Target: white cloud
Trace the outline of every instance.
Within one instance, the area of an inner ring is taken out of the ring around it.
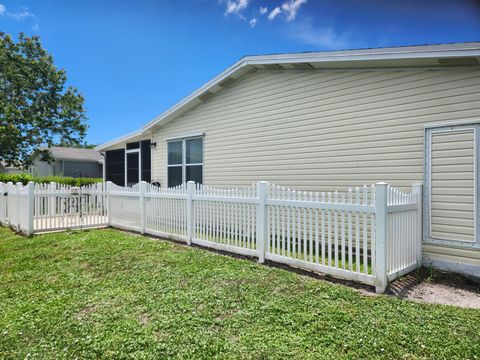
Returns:
[[[316,46],[326,49],[340,49],[348,47],[350,43],[349,38],[349,33],[342,34],[338,34],[335,29],[331,27],[317,28],[312,25],[311,20],[295,25],[289,32],[289,37],[293,39],[299,40],[309,45]]]
[[[29,12],[28,9],[25,8],[20,11],[21,12],[13,13],[7,13],[7,17],[8,16],[17,20],[22,20],[29,17],[33,17],[34,15]]]
[[[286,19],[288,22],[293,21],[296,17],[297,12],[301,6],[302,5],[307,3],[307,0],[289,0],[289,1],[282,4],[282,9],[286,15]]]
[[[35,31],[33,32],[38,33],[40,29],[40,27],[38,23],[34,24],[32,27],[32,31]]]
[[[279,15],[282,11],[280,8],[281,7],[276,7],[269,13],[268,18],[270,20],[276,19],[274,18]]]
[[[249,23],[249,24],[251,28],[255,27],[256,23],[257,25],[257,20],[256,18],[252,18]]]
[[[265,15],[268,11],[268,7],[261,7],[260,6],[259,11],[261,15]]]
[[[225,14],[226,15],[234,14],[241,15],[241,12],[247,8],[250,0],[228,0],[227,3],[226,7]]]
[[[7,16],[16,20],[24,20],[25,18],[34,17],[34,15],[28,11],[28,8],[24,7],[22,7],[21,11],[15,13],[9,12],[7,10],[5,5],[1,4],[0,5],[0,15]]]

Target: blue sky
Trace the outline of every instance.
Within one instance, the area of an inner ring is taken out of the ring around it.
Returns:
[[[0,0],[0,31],[15,35],[21,31],[30,34],[39,34],[45,48],[54,55],[56,66],[66,69],[70,84],[76,86],[86,99],[89,130],[86,141],[98,144],[135,130],[158,115],[245,55],[401,45],[459,42],[480,40],[480,6],[478,1],[366,0],[209,0],[156,0],[77,1],[69,0]]]

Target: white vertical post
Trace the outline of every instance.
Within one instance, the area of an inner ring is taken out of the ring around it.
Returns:
[[[6,203],[6,216],[5,220],[8,222],[8,226],[12,226],[11,219],[11,206],[8,206],[12,203],[11,202],[9,199],[13,197],[13,194],[11,194],[13,190],[13,186],[14,186],[12,182],[8,182],[7,185],[6,190],[7,194]]]
[[[49,197],[49,211],[50,221],[54,221],[54,219],[56,215],[56,198],[55,193],[56,195],[56,183],[54,182],[50,182],[50,187],[49,191],[51,194]]]
[[[107,226],[111,226],[111,188],[112,182],[107,180],[105,190],[106,188],[106,213],[107,221],[106,219],[107,225]]]
[[[20,194],[20,190],[23,186],[24,185],[20,182],[17,182],[16,185],[16,222],[17,222],[16,226],[17,228],[17,232],[20,232],[21,230],[20,207],[21,208]]]
[[[383,182],[380,182],[375,185],[375,209],[376,223],[375,230],[376,228],[375,243],[375,288],[377,293],[383,293],[387,286],[387,210],[387,184]]]
[[[195,182],[193,181],[188,181],[187,184],[187,190],[186,207],[187,215],[186,213],[187,225],[187,244],[191,246],[194,230],[194,223],[193,218],[194,220],[193,209],[193,196],[195,188]]]
[[[423,198],[422,195],[422,183],[414,183],[412,186],[412,194],[414,194],[414,197],[417,204],[415,227],[416,232],[415,234],[416,258],[418,266],[422,266],[422,255],[423,233],[423,225],[422,214],[423,210],[422,203]]]
[[[34,182],[30,181],[27,186],[28,194],[28,202],[27,221],[27,235],[33,235],[34,231]]]
[[[143,234],[145,233],[146,223],[145,199],[146,186],[146,182],[142,180],[139,184],[140,208],[140,216],[141,228],[140,232]]]
[[[257,182],[257,189],[259,202],[258,206],[257,217],[257,241],[258,263],[265,263],[265,247],[267,239],[267,224],[268,226],[267,211],[266,200],[268,195],[268,191],[269,183],[265,181]]]

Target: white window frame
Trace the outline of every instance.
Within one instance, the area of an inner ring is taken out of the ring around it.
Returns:
[[[202,185],[204,181],[204,134],[201,135],[195,135],[187,137],[177,138],[172,138],[166,139],[167,143],[166,150],[166,155],[167,173],[166,171],[167,179],[167,186],[168,188],[169,180],[168,169],[171,167],[182,167],[182,183],[186,183],[186,166],[202,166]],[[202,139],[202,163],[192,163],[186,164],[186,140],[192,140],[195,139]],[[168,164],[168,147],[169,143],[176,142],[180,141],[182,142],[182,164]]]
[[[480,249],[480,222],[477,218],[480,213],[480,175],[479,171],[480,149],[480,122],[477,121],[469,123],[452,123],[425,125],[424,130],[424,173],[425,185],[423,200],[423,228],[424,226],[423,237],[424,243],[430,244],[441,245],[458,246],[468,248],[475,248]],[[432,134],[445,133],[451,133],[468,131],[473,129],[474,143],[474,235],[474,241],[454,240],[442,240],[432,238],[431,233],[432,224],[431,223],[431,184]]]

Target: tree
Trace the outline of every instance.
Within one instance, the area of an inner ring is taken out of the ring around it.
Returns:
[[[56,68],[52,56],[42,46],[38,36],[29,37],[20,32],[17,43],[13,41],[10,35],[0,32],[0,160],[4,160],[9,165],[29,165],[31,152],[41,145],[50,146],[55,143],[78,144],[84,139],[87,130],[83,96],[75,88],[70,86],[66,87],[67,76],[64,70]],[[49,158],[48,151],[43,156]]]
[[[82,143],[74,143],[76,144],[60,142],[59,143],[54,145],[54,146],[67,147],[79,148],[88,149],[93,149],[98,145],[96,144],[90,144],[85,141]]]

